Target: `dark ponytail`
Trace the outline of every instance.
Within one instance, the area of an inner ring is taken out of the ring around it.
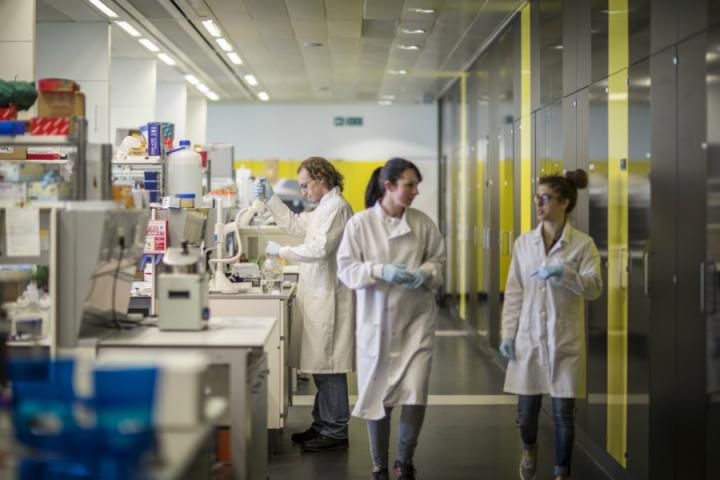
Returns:
[[[566,210],[566,214],[571,213],[575,208],[577,201],[577,193],[578,189],[585,189],[588,185],[588,176],[586,172],[581,169],[571,171],[567,171],[564,175],[551,175],[543,177],[539,180],[539,185],[546,185],[552,189],[560,198],[560,200],[570,200]]]
[[[384,189],[380,181],[380,176],[382,171],[382,167],[377,167],[373,172],[369,181],[366,188],[365,195],[365,208],[371,208],[384,194]]]
[[[366,188],[365,197],[365,202],[366,208],[372,207],[379,200],[383,197],[385,192],[384,185],[385,181],[390,181],[394,186],[406,170],[412,169],[416,174],[420,183],[422,180],[422,176],[416,165],[405,159],[396,157],[389,160],[383,167],[379,167],[374,171]]]

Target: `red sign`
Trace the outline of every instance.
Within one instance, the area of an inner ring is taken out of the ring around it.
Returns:
[[[153,254],[161,254],[165,252],[167,247],[167,238],[168,224],[167,220],[149,220],[146,231],[146,235],[144,253]]]

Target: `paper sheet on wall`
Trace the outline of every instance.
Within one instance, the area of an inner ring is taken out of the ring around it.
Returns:
[[[40,236],[39,227],[40,223],[39,212],[37,208],[28,207],[26,208],[9,208],[5,210],[6,216],[6,255],[15,257],[22,256],[40,256]]]

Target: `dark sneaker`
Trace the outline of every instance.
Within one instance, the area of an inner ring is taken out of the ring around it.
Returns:
[[[412,464],[396,461],[394,465],[394,472],[398,480],[415,480],[417,471]]]
[[[338,439],[319,434],[318,433],[317,437],[302,444],[302,451],[307,452],[314,452],[331,451],[348,449],[349,445],[348,439]]]
[[[520,480],[533,480],[536,478],[537,456],[537,446],[533,447],[535,448],[525,449],[524,448],[519,467]]]
[[[300,444],[306,442],[315,438],[320,434],[311,427],[305,431],[292,434],[291,437],[292,442]]]
[[[389,480],[389,473],[387,469],[381,469],[383,470],[375,471],[372,473],[371,480]]]

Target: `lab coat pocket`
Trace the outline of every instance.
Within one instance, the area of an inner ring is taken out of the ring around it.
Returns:
[[[334,326],[335,314],[335,292],[322,289],[308,289],[306,296],[304,318],[304,322],[310,326],[319,333],[332,334]]]

